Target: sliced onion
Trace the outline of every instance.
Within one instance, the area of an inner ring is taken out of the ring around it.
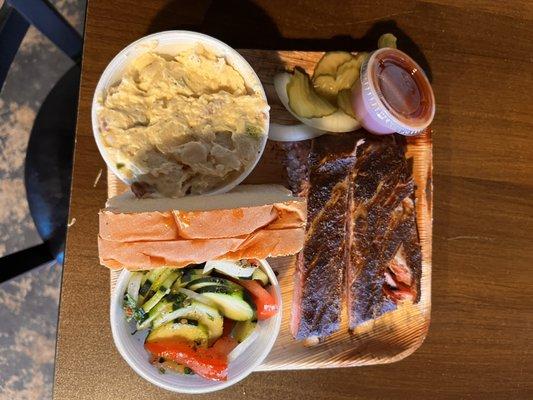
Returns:
[[[127,292],[130,297],[137,303],[138,302],[139,294],[140,287],[142,278],[144,274],[140,272],[133,272],[129,280],[128,285]]]
[[[306,125],[319,130],[330,132],[350,132],[360,128],[361,126],[357,120],[347,115],[341,109],[332,114],[321,118],[304,118],[299,116],[292,111],[290,107],[286,87],[291,78],[291,74],[284,72],[277,74],[274,78],[274,86],[280,100],[287,110],[296,118]]]
[[[216,260],[206,262],[203,270],[203,274],[207,274],[209,272],[214,269],[222,273],[234,278],[250,278],[257,267],[253,266],[248,267],[242,266],[233,261]]]
[[[242,342],[236,347],[232,350],[228,356],[228,362],[232,362],[233,361],[239,356],[258,338],[259,334],[258,330],[259,326],[259,324],[258,324],[252,333]]]
[[[326,133],[325,131],[319,130],[311,127],[304,124],[290,125],[283,125],[275,123],[271,123],[269,129],[268,136],[270,140],[284,142],[301,141],[311,139],[322,135]]]
[[[183,288],[179,288],[178,291],[186,295],[192,299],[209,306],[214,308],[218,308],[216,303],[208,297],[188,289]]]

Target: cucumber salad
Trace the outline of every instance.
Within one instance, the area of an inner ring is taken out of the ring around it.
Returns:
[[[190,265],[182,269],[166,268],[132,272],[123,301],[123,309],[127,320],[136,322],[136,331],[148,331],[144,346],[151,356],[150,362],[162,373],[169,371],[186,374],[196,374],[210,380],[226,380],[229,362],[240,354],[257,336],[257,323],[275,315],[279,308],[267,275],[260,267],[260,263],[255,260],[241,260],[236,262],[232,261],[210,261],[206,263]]]

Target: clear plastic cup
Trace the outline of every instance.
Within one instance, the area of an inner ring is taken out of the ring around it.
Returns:
[[[368,59],[361,66],[360,78],[354,86],[352,93],[352,105],[358,120],[365,129],[376,134],[390,134],[395,132],[407,136],[417,135],[429,126],[433,119],[435,112],[435,100],[432,88],[424,72],[414,60],[400,50],[389,48],[382,48],[372,53]]]

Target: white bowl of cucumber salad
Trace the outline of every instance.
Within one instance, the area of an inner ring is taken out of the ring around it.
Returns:
[[[242,260],[237,262],[227,261],[212,261],[180,269],[162,268],[155,270],[134,272],[123,270],[119,277],[111,300],[110,313],[112,333],[117,348],[124,359],[139,375],[161,388],[180,393],[205,393],[223,389],[243,379],[261,364],[272,348],[280,330],[281,320],[281,292],[275,275],[266,260]]]

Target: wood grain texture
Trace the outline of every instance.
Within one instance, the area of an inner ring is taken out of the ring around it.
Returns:
[[[95,186],[95,178],[105,167],[95,146],[90,125],[90,101],[99,76],[111,58],[127,44],[146,34],[167,29],[191,29],[212,34],[236,48],[317,50],[321,49],[372,49],[379,34],[392,30],[399,38],[399,45],[430,73],[437,100],[437,112],[433,127],[434,180],[434,213],[431,328],[423,345],[412,355],[397,363],[370,367],[256,373],[230,389],[201,397],[205,399],[428,399],[528,399],[533,397],[533,364],[531,299],[533,295],[533,207],[531,196],[533,189],[532,101],[533,2],[521,1],[510,2],[442,0],[368,0],[335,2],[270,0],[255,3],[242,1],[174,1],[152,0],[147,2],[90,0],[88,7],[70,217],[77,221],[69,230],[61,300],[54,391],[55,399],[165,399],[190,398],[162,391],[138,377],[121,358],[113,345],[107,316],[109,272],[98,264],[96,241],[98,226],[96,214],[107,198],[105,173]]]

